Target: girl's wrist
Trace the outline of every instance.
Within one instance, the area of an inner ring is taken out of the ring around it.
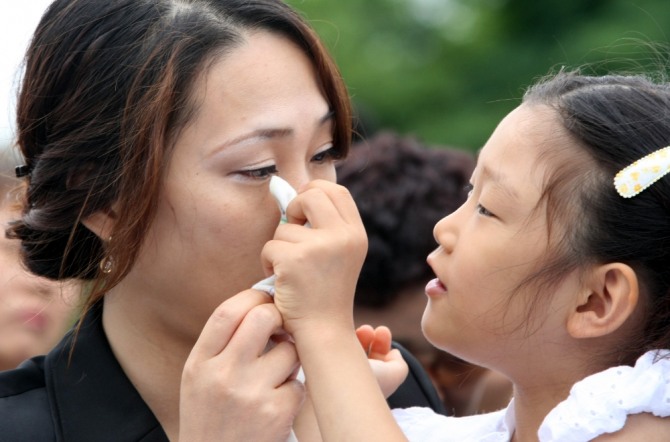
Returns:
[[[331,321],[326,321],[317,319],[301,321],[300,327],[296,327],[291,333],[296,344],[298,351],[302,349],[311,349],[315,347],[322,349],[339,342],[348,341],[352,339],[357,339],[355,333],[355,328],[353,320]]]

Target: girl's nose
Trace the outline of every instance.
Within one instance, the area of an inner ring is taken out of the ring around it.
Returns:
[[[458,210],[444,217],[439,221],[436,224],[433,230],[433,235],[439,246],[443,248],[446,252],[451,253],[457,241],[458,235],[458,228],[457,215],[459,211]]]

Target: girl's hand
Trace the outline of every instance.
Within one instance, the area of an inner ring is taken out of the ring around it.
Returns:
[[[262,257],[267,274],[275,273],[275,303],[284,320],[284,327],[294,338],[304,371],[314,414],[309,429],[317,427],[324,440],[407,440],[393,418],[367,358],[355,334],[353,316],[353,300],[357,279],[367,251],[367,237],[355,204],[348,191],[344,187],[325,181],[315,181],[308,184],[289,205],[287,212],[289,223],[280,225],[273,239],[264,246]],[[302,225],[307,221],[311,224],[311,228]],[[303,428],[296,428],[299,437]],[[300,419],[298,424],[309,423]],[[393,352],[383,350],[388,356]]]
[[[369,325],[364,325],[356,329],[356,334],[363,348],[367,353],[370,365],[380,386],[385,397],[388,398],[402,383],[405,379],[408,373],[408,367],[399,350],[391,348],[392,335],[389,327],[382,326],[375,328]]]
[[[353,331],[353,300],[356,284],[367,250],[367,236],[354,201],[348,191],[343,187],[327,181],[317,180],[306,185],[289,205],[287,211],[289,223],[279,226],[273,239],[266,244],[262,253],[262,261],[267,273],[276,275],[275,292],[275,304],[283,316],[285,329],[297,339],[302,330],[312,334],[321,327],[333,326]],[[302,226],[308,220],[311,227]]]
[[[285,442],[288,438],[294,419],[304,399],[304,385],[294,378],[299,364],[294,346],[289,340],[274,337],[282,334],[282,318],[266,293],[253,290],[247,290],[227,300],[217,308],[209,319],[185,364],[180,391],[180,441],[278,441]],[[267,350],[269,341],[274,341],[275,345]]]

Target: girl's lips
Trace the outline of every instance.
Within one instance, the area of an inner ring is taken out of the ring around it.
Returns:
[[[430,297],[435,297],[440,296],[446,294],[447,289],[444,285],[439,279],[436,278],[428,282],[425,289],[425,293]]]

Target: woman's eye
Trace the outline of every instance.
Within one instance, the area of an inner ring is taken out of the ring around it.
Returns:
[[[238,171],[237,173],[247,178],[254,179],[261,179],[259,180],[265,179],[277,174],[278,172],[276,165],[272,165],[264,167],[255,169],[243,170]]]
[[[324,162],[337,160],[342,158],[341,151],[333,146],[329,147],[329,148],[317,153],[312,157],[312,161],[318,163],[324,163]]]
[[[496,216],[492,213],[490,211],[480,204],[477,204],[476,210],[480,215],[488,217],[493,217]]]

